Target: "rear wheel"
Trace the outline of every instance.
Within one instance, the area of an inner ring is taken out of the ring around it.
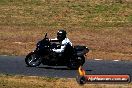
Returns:
[[[26,64],[31,67],[35,67],[40,65],[41,63],[41,58],[37,55],[34,53],[32,53],[28,55],[25,59]]]
[[[85,63],[85,57],[83,56],[78,56],[77,59],[81,66]]]
[[[69,63],[67,67],[73,70],[77,70],[78,69],[80,65],[78,63],[72,62],[70,63]]]
[[[67,66],[68,68],[76,70],[80,67],[78,66],[82,66],[85,62],[85,57],[83,56],[79,56],[77,57],[75,58],[77,59],[70,60]]]

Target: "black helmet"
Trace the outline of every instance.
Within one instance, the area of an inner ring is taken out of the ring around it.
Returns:
[[[65,30],[59,30],[57,34],[57,38],[59,41],[63,41],[66,37],[66,33],[67,34]]]

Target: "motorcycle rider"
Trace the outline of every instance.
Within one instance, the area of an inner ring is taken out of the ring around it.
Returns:
[[[63,30],[59,30],[57,33],[57,38],[53,39],[50,39],[50,41],[58,41],[60,45],[60,46],[59,50],[58,48],[53,48],[53,50],[52,48],[53,52],[60,54],[58,53],[62,54],[60,53],[64,52],[66,45],[68,44],[72,46],[72,44],[68,38],[67,38],[66,34],[67,34],[65,30],[61,29]]]

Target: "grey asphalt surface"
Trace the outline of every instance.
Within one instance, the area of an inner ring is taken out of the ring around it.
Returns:
[[[47,66],[41,65],[38,67],[27,67],[27,65],[25,63],[24,58],[26,57],[22,56],[0,56],[0,74],[5,74],[20,75],[35,76],[39,76],[56,77],[60,77],[65,78],[65,77],[69,78],[73,78],[77,76],[78,75],[78,71],[76,70],[70,70],[68,69],[64,66]],[[86,71],[86,74],[129,74],[131,77],[132,79],[132,61],[117,61],[119,62],[111,61],[102,61],[104,60],[99,61],[91,60],[87,60],[84,65],[83,67]]]

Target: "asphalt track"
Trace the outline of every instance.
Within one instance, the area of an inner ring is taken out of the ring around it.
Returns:
[[[56,77],[61,77],[66,78],[64,77],[72,78],[76,77],[78,75],[78,71],[76,70],[70,70],[68,69],[64,66],[47,66],[41,65],[38,67],[27,67],[24,60],[25,57],[23,56],[0,56],[0,74],[5,74],[20,75],[35,76],[39,76]],[[131,62],[129,61],[108,61],[100,60],[102,61],[91,60],[87,60],[84,65],[83,67],[86,71],[86,74],[129,74],[131,77],[132,79],[132,60]]]

